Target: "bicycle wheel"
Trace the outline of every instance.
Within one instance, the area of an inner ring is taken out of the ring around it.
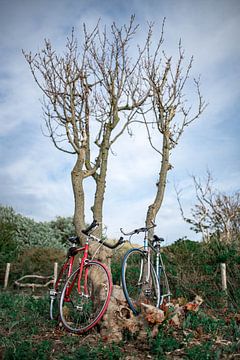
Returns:
[[[79,287],[79,267],[68,279],[61,294],[60,303],[60,315],[63,325],[68,331],[79,334],[89,330],[100,321],[106,310],[110,299],[112,288],[112,284],[110,274],[106,267],[97,261],[91,261],[84,265],[80,283],[80,290]]]
[[[135,315],[140,314],[140,307],[141,303],[146,303],[154,306],[159,307],[160,299],[160,292],[159,283],[153,266],[150,262],[150,275],[148,280],[147,275],[148,271],[147,269],[148,261],[147,256],[142,250],[138,249],[130,249],[125,255],[123,260],[122,267],[122,285],[124,294],[129,306]]]
[[[53,320],[58,320],[59,318],[59,308],[61,293],[67,279],[69,264],[64,263],[59,273],[53,289],[50,289],[50,319]]]

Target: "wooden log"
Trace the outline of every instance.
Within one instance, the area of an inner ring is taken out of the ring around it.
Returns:
[[[19,286],[20,287],[31,287],[32,289],[37,288],[46,287],[55,281],[52,278],[52,276],[47,276],[49,277],[38,275],[26,275],[15,281],[15,285]],[[44,284],[30,283],[21,283],[22,280],[27,278],[31,278],[49,280],[47,279],[51,279]]]
[[[225,263],[221,263],[221,275],[222,287],[222,291],[227,292],[227,282],[226,269],[226,265]]]
[[[6,267],[4,282],[4,289],[6,289],[8,285],[9,276],[11,264],[9,262],[8,264],[7,262]]]
[[[56,261],[54,264],[54,285],[56,283],[58,274],[58,264]]]

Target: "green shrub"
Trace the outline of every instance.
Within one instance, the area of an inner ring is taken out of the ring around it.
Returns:
[[[37,222],[33,220],[16,213],[13,208],[0,205],[0,278],[1,284],[3,283],[6,265],[8,262],[12,263],[10,275],[10,279],[14,280],[18,277],[29,274],[52,274],[53,270],[53,264],[55,261],[62,262],[64,246],[68,237],[75,234],[71,217],[67,218],[59,217],[55,220],[50,222]]]
[[[23,248],[39,246],[44,247],[48,247],[63,248],[63,244],[67,241],[66,240],[70,235],[74,235],[74,230],[72,222],[72,218],[66,218],[58,217],[55,221],[47,222],[37,222],[29,218],[16,213],[13,208],[9,207],[0,206],[0,226],[5,229],[1,236],[4,240],[2,242],[7,243],[9,242],[9,237],[13,240],[18,250]],[[1,245],[1,238],[0,240],[0,245]]]
[[[58,216],[55,220],[51,221],[49,224],[54,233],[54,237],[56,238],[59,243],[66,244],[67,240],[69,237],[74,235],[75,233],[75,229],[73,223],[73,218],[71,217],[62,217]]]
[[[66,254],[66,250],[64,250],[53,248],[46,248],[34,247],[32,248],[23,250],[19,253],[17,258],[11,267],[10,277],[10,281],[12,282],[17,279],[25,275],[38,275],[49,276],[53,275],[54,263],[58,262],[60,268],[65,258]]]
[[[174,297],[184,297],[191,300],[197,294],[203,297],[205,303],[209,306],[216,309],[226,305],[225,295],[222,291],[220,265],[224,261],[227,265],[228,293],[228,302],[235,308],[240,308],[240,293],[239,289],[240,275],[240,267],[239,263],[240,249],[239,242],[233,242],[229,244],[220,242],[215,236],[209,243],[195,242],[185,239],[180,239],[170,246],[163,248],[163,256],[170,283],[170,287]]]

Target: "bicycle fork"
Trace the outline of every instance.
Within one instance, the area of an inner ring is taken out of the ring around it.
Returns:
[[[144,285],[144,287],[143,291],[145,296],[151,296],[151,291],[152,293],[150,286],[147,285],[151,285],[150,282],[151,275],[150,272],[151,271],[150,264],[150,253],[149,251],[145,251],[145,252],[147,255],[147,261],[145,262],[143,257],[141,260],[140,270],[139,277],[137,285],[140,286]]]
[[[171,295],[169,286],[168,281],[166,276],[164,267],[160,251],[157,251],[156,256],[156,265],[155,263],[156,272],[160,287],[160,304],[161,306],[165,298],[169,299],[168,300],[169,303],[170,301],[170,295]],[[161,277],[164,277],[165,285],[165,289],[163,289],[163,285],[161,279]],[[165,290],[165,294],[164,292]]]

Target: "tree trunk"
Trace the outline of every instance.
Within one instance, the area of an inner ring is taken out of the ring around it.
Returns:
[[[96,188],[94,200],[94,203],[91,209],[93,214],[93,218],[97,220],[100,224],[100,225],[96,231],[97,236],[101,236],[102,234],[103,208],[104,197],[106,185],[106,180],[107,164],[107,160],[103,159],[104,163],[101,164],[100,170],[100,174],[96,174],[95,179],[96,184]]]
[[[73,169],[71,173],[72,185],[73,189],[75,206],[74,213],[74,223],[77,235],[81,238],[82,238],[81,234],[81,230],[85,228],[85,217],[84,213],[85,209],[85,199],[83,185],[84,178],[84,174],[82,169],[83,165],[83,163],[82,159],[80,155],[78,155],[77,160]]]
[[[169,137],[165,134],[163,134],[162,156],[161,167],[159,175],[159,177],[157,185],[157,192],[155,198],[153,202],[148,208],[146,219],[146,227],[150,227],[152,223],[151,222],[155,222],[155,219],[158,212],[162,204],[163,199],[166,185],[167,173],[169,169],[170,144]],[[150,239],[152,238],[154,230],[150,228],[148,235]]]
[[[95,194],[94,203],[91,209],[93,213],[93,217],[100,223],[100,225],[96,232],[98,236],[102,236],[102,229],[103,211],[104,193],[105,195],[106,182],[107,168],[109,152],[110,144],[111,129],[110,128],[107,123],[105,130],[105,132],[101,146],[101,161],[100,170],[99,174],[95,173],[93,177],[96,183],[96,189]]]
[[[109,147],[110,137],[111,133],[109,129],[107,129],[104,139],[104,141],[101,146],[102,155],[101,158],[100,174],[94,173],[94,179],[96,183],[96,189],[95,194],[94,203],[91,209],[93,213],[93,217],[101,224],[96,230],[96,235],[101,238],[102,234],[103,209],[104,197],[106,186],[107,165],[108,161],[109,151]],[[102,248],[98,255],[99,260],[107,264],[110,269],[110,259],[112,251],[104,247]]]

